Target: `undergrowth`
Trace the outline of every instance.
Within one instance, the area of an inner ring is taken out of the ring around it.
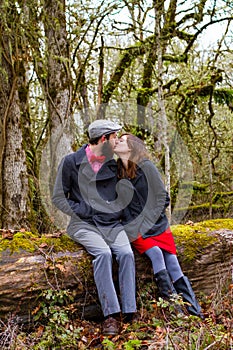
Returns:
[[[67,290],[49,290],[41,292],[39,305],[34,311],[34,318],[30,330],[23,329],[12,316],[7,322],[0,321],[0,349],[5,350],[52,350],[101,349],[105,350],[122,349],[129,350],[133,349],[196,350],[233,350],[233,315],[232,302],[233,290],[231,284],[228,291],[224,295],[217,292],[208,297],[203,297],[200,301],[205,317],[204,321],[194,316],[189,316],[185,314],[176,314],[174,306],[184,306],[180,297],[174,298],[173,302],[169,303],[160,298],[156,301],[153,297],[153,291],[147,285],[140,293],[140,299],[137,319],[133,323],[121,324],[121,333],[114,337],[104,337],[101,333],[101,323],[76,318],[75,311],[75,304],[71,293]]]

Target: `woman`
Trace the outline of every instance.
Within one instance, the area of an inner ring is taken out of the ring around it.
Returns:
[[[187,309],[190,314],[203,318],[200,305],[196,299],[190,283],[188,279],[183,273],[176,255],[176,248],[173,237],[165,211],[168,205],[170,200],[162,180],[160,174],[154,164],[149,160],[149,156],[145,145],[143,141],[137,137],[128,133],[124,133],[117,141],[115,145],[114,151],[118,156],[118,176],[120,180],[125,179],[119,182],[119,195],[124,199],[123,203],[125,208],[124,211],[123,223],[134,247],[140,254],[144,253],[148,256],[152,263],[155,279],[160,293],[162,297],[168,300],[173,293],[180,293],[184,301],[188,303]]]

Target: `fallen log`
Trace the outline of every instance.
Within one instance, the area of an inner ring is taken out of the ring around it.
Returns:
[[[56,253],[51,251],[30,253],[23,251],[11,254],[8,250],[1,254],[0,275],[0,318],[4,319],[5,317],[10,315],[18,320],[19,323],[27,323],[32,319],[32,315],[40,300],[41,293],[45,290],[61,290],[68,289],[74,292],[80,307],[80,316],[84,316],[84,308],[93,304],[98,306],[98,300],[92,272],[91,258],[78,244],[75,252],[60,252]]]
[[[65,234],[51,236],[35,237],[25,233],[20,233],[20,246],[14,252],[12,246],[16,247],[17,233],[10,238],[5,237],[1,239],[0,259],[0,319],[11,317],[17,318],[19,323],[26,323],[32,320],[34,311],[40,303],[40,293],[48,289],[59,290],[68,289],[73,293],[79,317],[89,319],[102,316],[92,272],[92,259],[81,246],[75,243]],[[194,228],[194,233],[182,238],[174,231],[175,239],[177,243],[179,260],[183,270],[193,284],[193,288],[196,293],[210,294],[217,290],[221,291],[227,288],[232,281],[232,273],[233,259],[232,255],[233,237],[233,230],[221,229],[209,232],[199,232]],[[145,284],[153,281],[153,274],[150,262],[146,257],[135,253],[137,277],[137,286],[139,294]],[[27,249],[23,248],[22,241],[26,240]],[[117,267],[115,263],[115,274],[117,280]]]

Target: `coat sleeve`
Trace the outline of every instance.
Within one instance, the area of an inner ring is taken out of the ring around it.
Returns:
[[[150,160],[146,160],[141,167],[147,181],[148,187],[147,199],[141,214],[143,218],[139,231],[142,235],[148,232],[158,220],[163,213],[164,215],[165,208],[167,207],[169,199],[168,194],[166,190],[160,174],[157,168]]]
[[[72,166],[70,158],[64,157],[59,166],[55,182],[52,199],[53,204],[64,213],[70,216],[76,215],[81,218],[85,218],[90,217],[93,213],[93,208],[88,205],[84,200],[77,201],[70,198],[70,194],[72,190],[72,183],[71,172]]]

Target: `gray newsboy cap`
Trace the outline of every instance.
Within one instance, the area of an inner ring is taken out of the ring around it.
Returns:
[[[96,120],[89,125],[88,130],[89,138],[92,139],[100,137],[103,135],[104,135],[116,132],[122,129],[122,126],[112,121],[104,119],[100,119]]]

